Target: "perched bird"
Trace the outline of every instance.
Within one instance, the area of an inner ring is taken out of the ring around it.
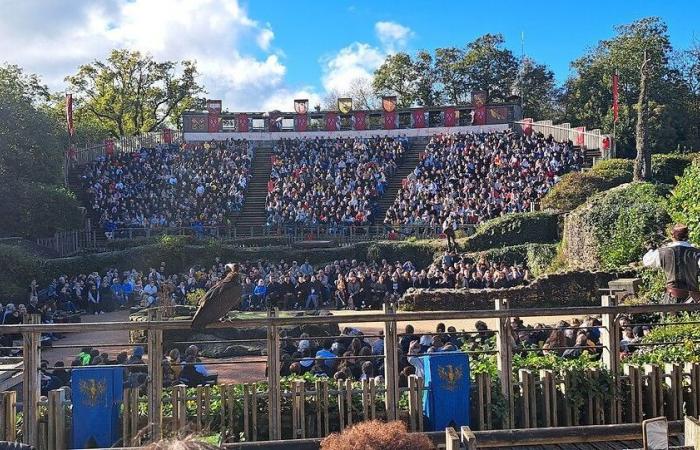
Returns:
[[[241,303],[241,282],[239,272],[239,264],[227,264],[226,268],[230,270],[221,281],[215,285],[203,296],[198,309],[193,318],[191,326],[194,329],[202,329],[207,325],[217,321],[232,309],[237,309]]]

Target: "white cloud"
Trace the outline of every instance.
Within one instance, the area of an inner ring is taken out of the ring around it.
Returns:
[[[375,32],[379,40],[384,48],[391,51],[404,48],[407,44],[408,40],[414,35],[413,31],[409,28],[398,23],[389,21],[380,21],[375,24]]]
[[[375,27],[375,34],[381,45],[377,47],[367,43],[355,42],[343,48],[335,54],[321,58],[320,62],[323,70],[322,84],[326,91],[336,91],[340,93],[346,92],[352,81],[359,78],[372,79],[374,71],[382,64],[387,55],[394,53],[399,49],[405,48],[408,41],[414,34],[410,28],[394,22],[376,22]]]
[[[281,58],[284,53],[278,49],[269,54],[275,34],[269,24],[261,24],[249,16],[236,0],[109,0],[97,2],[90,0],[25,0],[12,5],[13,14],[0,15],[0,60],[23,66],[28,71],[37,73],[54,89],[64,89],[63,77],[76,72],[79,65],[97,59],[104,59],[112,48],[127,48],[149,53],[159,60],[196,60],[201,77],[200,81],[209,92],[208,97],[223,99],[225,108],[232,110],[257,110],[273,98],[280,98],[292,91],[285,83],[286,68]],[[257,51],[265,53],[261,56],[255,54],[256,49],[251,43],[257,44]],[[291,101],[286,109],[291,109]]]

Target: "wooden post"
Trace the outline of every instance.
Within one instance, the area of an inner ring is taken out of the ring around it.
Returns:
[[[48,447],[52,450],[66,450],[66,435],[65,431],[66,421],[65,413],[66,411],[64,403],[65,401],[65,389],[51,390],[48,396],[48,408],[47,412],[48,422]]]
[[[477,450],[477,444],[475,435],[472,431],[469,426],[462,426],[460,435],[461,439],[461,442],[466,450]]]
[[[257,425],[257,407],[258,403],[257,390],[257,383],[252,383],[251,398],[250,402],[251,406],[251,423],[252,427],[251,432],[251,441],[257,441],[258,428]]]
[[[323,429],[324,437],[330,433],[329,422],[329,391],[328,380],[323,379],[322,382],[322,398],[324,421],[323,425]]]
[[[691,448],[700,449],[700,422],[696,419],[690,416],[686,416],[684,420],[684,434],[685,440],[684,445]]]
[[[397,325],[394,316],[396,312],[394,304],[385,304],[383,308],[386,318],[384,325],[384,343],[385,355],[384,359],[386,395],[385,396],[387,420],[392,421],[398,418],[397,406],[399,397],[398,388],[398,373],[397,348],[398,340]]]
[[[0,411],[2,419],[0,425],[0,440],[5,441],[15,441],[17,433],[16,432],[16,392],[12,391],[8,391],[0,393]]]
[[[247,441],[251,440],[249,423],[250,424],[249,416],[250,404],[249,399],[250,385],[246,382],[243,386],[243,432],[245,440]]]
[[[499,319],[497,354],[497,360],[502,393],[508,404],[508,410],[505,416],[505,428],[510,428],[513,426],[514,412],[513,385],[512,376],[512,333],[508,317]],[[509,308],[507,299],[495,299],[495,310],[506,310]]]
[[[460,444],[460,438],[454,428],[450,427],[445,429],[445,450],[460,450],[461,445]]]
[[[610,417],[611,423],[621,423],[621,407],[619,395],[620,389],[620,371],[619,367],[620,353],[620,343],[621,339],[617,319],[617,314],[606,313],[602,315],[601,321],[603,328],[600,328],[600,341],[603,346],[601,359],[603,363],[603,367],[608,370],[613,378],[612,393],[612,398],[609,403],[608,413]],[[610,295],[603,295],[601,299],[601,306],[605,307],[610,306],[618,306],[615,297]]]
[[[690,397],[691,415],[696,416],[700,415],[700,363],[693,363],[690,367]]]
[[[627,375],[628,379],[630,395],[630,400],[629,415],[625,420],[632,423],[641,422],[643,418],[643,406],[642,387],[641,376],[639,367],[630,365],[626,365],[623,372]]]
[[[522,412],[522,428],[537,428],[537,415],[536,394],[534,378],[531,372],[525,369],[520,369],[519,374],[519,380],[521,388]]]
[[[339,427],[341,433],[345,430],[345,398],[343,384],[340,380],[337,385],[338,386],[337,403],[338,407]]]
[[[669,420],[680,420],[683,415],[683,405],[684,401],[683,396],[684,391],[683,382],[683,368],[678,364],[665,364],[666,373],[669,377],[668,383],[669,389],[668,401],[669,411],[667,411],[667,416]]]
[[[280,344],[278,327],[274,325],[267,325],[267,355],[268,377],[268,400],[269,440],[281,440],[281,420],[280,371],[279,367],[280,357]],[[277,316],[278,312],[276,308],[268,310],[268,318],[273,318]]]
[[[363,418],[365,420],[370,420],[370,409],[369,386],[369,379],[364,379],[361,384],[362,388],[362,396]]]
[[[552,370],[540,370],[540,379],[542,382],[543,404],[544,427],[558,427],[558,416],[557,393],[554,377]]]
[[[149,381],[147,386],[148,400],[148,427],[151,442],[158,442],[162,437],[162,403],[163,381],[163,331],[158,329],[150,328],[147,332]],[[149,321],[158,321],[162,320],[162,314],[159,308],[149,309]]]
[[[416,388],[417,376],[415,375],[410,375],[408,378],[408,391],[409,425],[409,431],[414,432],[418,431],[417,424],[417,404],[416,406],[417,398]]]
[[[24,332],[23,338],[24,377],[23,382],[23,429],[24,443],[35,447],[39,445],[38,432],[38,403],[40,396],[40,375],[39,371],[40,353],[40,342],[41,334],[36,332]],[[33,314],[25,316],[25,324],[41,324],[41,315]]]

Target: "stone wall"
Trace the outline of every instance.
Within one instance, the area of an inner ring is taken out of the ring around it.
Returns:
[[[509,300],[512,308],[558,307],[565,306],[600,306],[600,288],[607,288],[608,281],[631,274],[623,273],[580,271],[570,271],[543,276],[528,285],[501,289],[411,289],[402,297],[402,309],[418,311],[433,311],[493,309],[496,298],[504,298]]]

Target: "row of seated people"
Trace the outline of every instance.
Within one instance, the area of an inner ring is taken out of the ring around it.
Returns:
[[[574,148],[571,142],[559,143],[540,135],[523,136],[511,131],[468,134],[446,134],[433,136],[422,154],[418,165],[404,182],[392,206],[387,211],[383,223],[396,229],[408,226],[444,226],[446,222],[454,229],[474,224],[509,213],[530,211],[564,173],[581,169],[583,161],[583,152]]]
[[[407,140],[403,138],[384,137],[344,139],[287,139],[277,142],[273,150],[272,164],[266,204],[268,226],[298,225],[309,226],[323,225],[334,226],[366,225],[373,223],[377,199],[384,194],[388,180],[394,173],[407,147]]]
[[[244,194],[249,180],[253,153],[251,144],[244,140],[211,141],[200,145],[161,144],[151,148],[143,148],[137,151],[101,157],[83,171],[82,180],[90,202],[89,206],[100,219],[108,238],[112,237],[115,229],[129,227],[144,228],[173,227],[185,227],[197,224],[216,226],[228,223],[230,216],[241,209],[244,201]]]

